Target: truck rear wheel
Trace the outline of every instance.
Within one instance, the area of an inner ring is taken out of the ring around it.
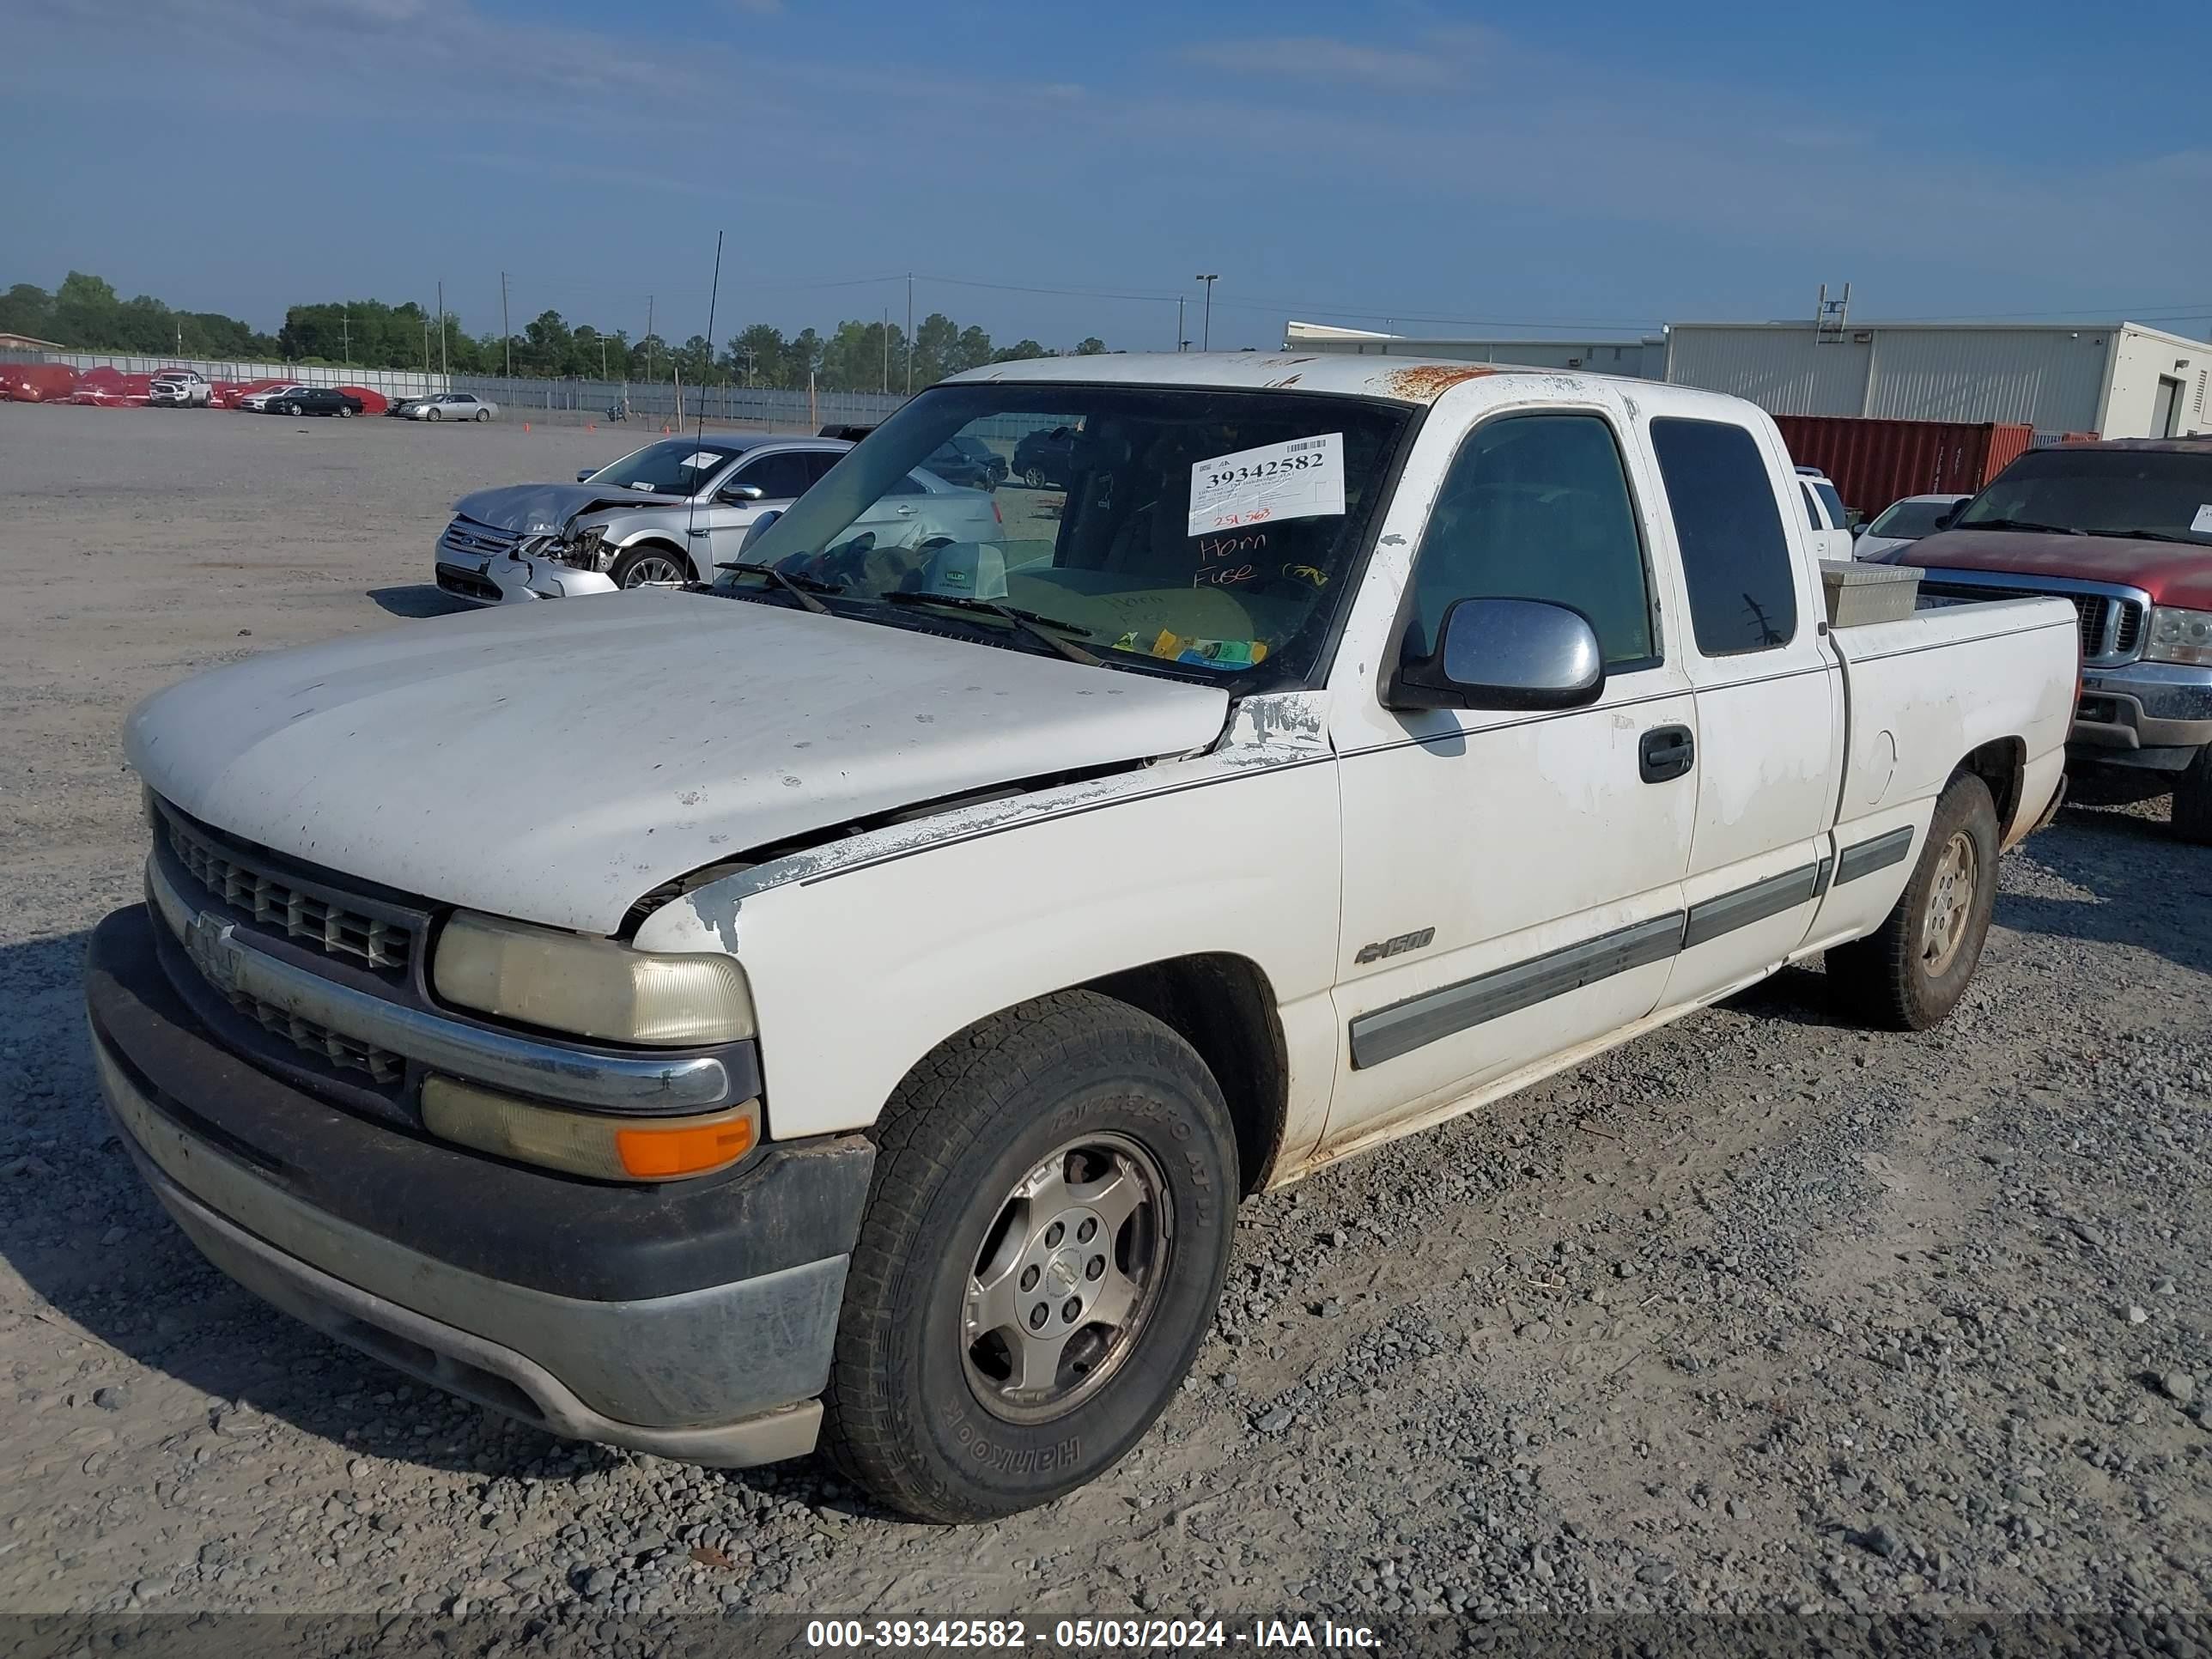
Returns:
[[[1007,1515],[1053,1499],[1094,1479],[1126,1455],[1170,1401],[1210,1327],[1228,1261],[1239,1188],[1234,1132],[1218,1085],[1190,1045],[1160,1021],[1102,994],[1060,992],[988,1018],[940,1047],[906,1077],[877,1125],[878,1164],[849,1275],[825,1405],[823,1446],[841,1468],[880,1502],[925,1520],[953,1523]]]
[[[1939,798],[1919,860],[1900,897],[1881,925],[1869,936],[1826,952],[1827,973],[1838,992],[1863,1018],[1890,1030],[1929,1030],[1947,1017],[1963,994],[1978,963],[1994,908],[1999,829],[1989,788],[1978,776],[1964,772],[1954,775]]]
[[[2171,823],[2177,838],[2195,845],[2212,845],[2212,744],[2199,750],[2189,767],[2176,777],[2172,799]]]

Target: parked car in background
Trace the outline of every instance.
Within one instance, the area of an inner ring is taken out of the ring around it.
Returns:
[[[817,436],[857,444],[875,429],[872,424],[832,423],[823,424],[818,430]]]
[[[1853,557],[1866,561],[1880,561],[1884,554],[1894,552],[1938,529],[1952,508],[1970,497],[1962,494],[1916,495],[1894,502],[1867,524],[1858,533],[1853,544]]]
[[[498,411],[497,404],[467,392],[448,392],[433,395],[416,402],[405,417],[414,420],[433,422],[471,420],[484,422],[495,418]]]
[[[1078,434],[1073,428],[1063,426],[1030,431],[1016,442],[1011,471],[1033,488],[1049,486],[1066,488],[1073,482],[1074,450]]]
[[[1845,561],[1852,557],[1853,536],[1849,525],[1850,515],[1832,481],[1818,468],[1800,465],[1794,467],[1816,558]]]
[[[926,463],[927,469],[947,482],[961,487],[994,491],[1008,473],[1007,462],[991,450],[980,438],[965,437],[950,441],[931,453]]]
[[[311,389],[300,383],[281,383],[240,395],[235,402],[238,408],[253,412],[267,412],[272,402],[293,393]]]
[[[396,400],[388,403],[384,411],[387,417],[411,418],[413,410],[428,400],[429,393],[421,396]]]
[[[156,374],[150,381],[148,402],[149,407],[208,407],[212,400],[212,384],[198,373],[189,369],[167,369]]]
[[[263,405],[263,412],[289,416],[332,416],[345,418],[362,413],[364,406],[362,398],[337,388],[298,386],[276,395]]]
[[[434,575],[441,589],[473,604],[496,605],[711,580],[718,563],[739,559],[754,524],[788,508],[854,447],[842,441],[761,434],[667,439],[653,443],[600,470],[585,470],[574,483],[527,484],[483,490],[464,498],[436,546]],[[992,544],[1003,538],[1001,515],[989,494],[956,487],[919,467],[888,490],[854,536],[881,553],[928,545]]]
[[[2069,599],[2077,608],[2083,676],[2069,752],[2069,772],[2091,796],[2148,799],[2171,792],[2171,823],[2180,839],[2212,845],[2212,440],[2139,440],[2064,445],[2029,450],[1955,513],[1947,527],[1881,558],[1923,568],[1923,593],[1970,597],[2051,594]]]

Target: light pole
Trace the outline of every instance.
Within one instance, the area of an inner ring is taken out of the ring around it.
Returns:
[[[1176,333],[1176,350],[1180,354],[1187,349],[1187,342],[1185,338],[1185,299],[1178,295],[1178,318]]]
[[[1212,286],[1218,278],[1218,273],[1198,273],[1194,277],[1206,285],[1202,330],[1201,351],[1210,349],[1210,313]]]

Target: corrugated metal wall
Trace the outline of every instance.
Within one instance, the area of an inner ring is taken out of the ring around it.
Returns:
[[[1396,356],[1444,361],[1509,364],[1540,368],[1573,368],[1592,373],[1652,380],[1665,379],[1666,347],[1663,340],[1620,342],[1581,342],[1553,340],[1437,339],[1407,337],[1334,338],[1293,336],[1283,349],[1301,353]]]
[[[1668,380],[1744,397],[1775,414],[2025,424],[2039,430],[2078,430],[2095,428],[2113,340],[2107,329],[1869,328],[1850,331],[1841,343],[1820,343],[1812,327],[1680,324],[1672,329]]]
[[[1835,483],[1845,505],[1870,517],[1904,496],[1922,494],[1974,494],[2030,446],[2033,434],[2027,424],[1960,423],[1783,415],[1776,422],[1794,462],[1820,467]]]
[[[1863,413],[1871,347],[1863,343],[1817,344],[1813,330],[1677,325],[1672,328],[1666,378],[1670,381],[1744,397],[1772,414],[1853,416]]]
[[[2111,360],[2112,337],[2103,331],[2012,330],[1876,330],[1875,369],[1865,414],[1880,417],[1954,422],[2023,423],[2039,430],[2085,430],[2097,426],[2100,401]]]

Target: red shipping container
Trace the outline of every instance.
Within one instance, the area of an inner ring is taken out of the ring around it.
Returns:
[[[1784,415],[1775,417],[1794,463],[1818,467],[1833,481],[1846,506],[1870,518],[1898,500],[1918,494],[1975,494],[2033,442],[2033,430],[2028,424],[1955,422]]]

